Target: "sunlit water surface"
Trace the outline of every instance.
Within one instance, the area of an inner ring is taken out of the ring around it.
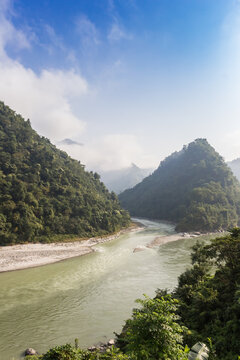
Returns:
[[[23,351],[28,347],[32,347],[41,353],[45,351],[50,347],[68,342],[74,342],[74,338],[79,338],[79,346],[86,347],[113,337],[113,331],[119,332],[125,321],[131,314],[135,299],[141,297],[145,294],[153,296],[157,288],[167,288],[171,290],[176,286],[178,277],[190,263],[190,256],[191,248],[195,240],[185,239],[165,244],[159,247],[133,253],[133,251],[137,246],[146,245],[160,235],[169,235],[174,233],[174,227],[167,223],[140,220],[146,227],[140,231],[126,234],[111,242],[96,246],[96,252],[50,265],[0,274],[0,360],[19,359]]]

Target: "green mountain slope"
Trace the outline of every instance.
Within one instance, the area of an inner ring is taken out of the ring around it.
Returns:
[[[128,209],[133,216],[140,216],[155,219],[167,220],[177,222],[177,231],[190,231],[194,230],[209,231],[220,229],[225,229],[239,223],[240,205],[240,185],[222,158],[208,143],[206,139],[198,139],[186,146],[184,146],[182,150],[174,153],[161,162],[160,166],[153,174],[146,178],[132,189],[126,191],[119,195],[120,202],[124,208]]]
[[[79,162],[70,158],[66,153],[59,150],[47,139],[39,136],[31,127],[29,120],[25,122],[22,117],[0,102],[0,245],[41,240],[48,240],[54,235],[60,234],[65,235],[71,234],[86,237],[105,234],[116,231],[129,224],[129,216],[127,212],[121,209],[115,193],[110,193],[99,179],[99,175],[86,172],[83,165]]]

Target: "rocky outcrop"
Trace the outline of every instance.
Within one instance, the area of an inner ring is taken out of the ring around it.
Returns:
[[[37,351],[35,349],[31,348],[27,348],[25,351],[25,356],[30,355],[37,355]]]
[[[207,360],[209,356],[209,350],[207,346],[203,343],[199,342],[192,347],[188,355],[188,360]]]
[[[114,343],[116,343],[114,339],[110,339],[107,343],[99,343],[98,345],[89,347],[88,350],[92,352],[96,351],[97,350],[98,350],[103,353],[105,353],[108,348],[110,348],[116,344]]]

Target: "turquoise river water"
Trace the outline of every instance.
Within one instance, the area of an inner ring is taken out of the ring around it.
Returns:
[[[110,242],[96,246],[96,251],[91,254],[36,268],[10,272],[0,274],[0,360],[20,359],[23,351],[28,347],[34,347],[40,354],[50,347],[68,342],[73,343],[75,338],[79,339],[80,346],[86,347],[113,337],[113,331],[120,332],[125,320],[131,316],[132,309],[135,305],[134,300],[146,294],[153,297],[157,288],[167,288],[171,290],[176,286],[178,276],[189,266],[191,248],[195,240],[184,239],[168,243],[152,249],[148,248],[139,252],[132,252],[137,246],[146,245],[160,235],[169,235],[174,233],[174,227],[169,224],[144,220],[139,220],[146,226],[142,230],[125,234]]]

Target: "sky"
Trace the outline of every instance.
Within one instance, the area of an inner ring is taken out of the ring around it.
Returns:
[[[89,170],[100,171],[124,168],[134,163],[141,167],[154,168],[167,156],[197,138],[207,138],[210,144],[228,161],[240,156],[240,0],[234,0],[7,0],[0,0],[0,99],[25,118],[29,118],[34,129],[86,165]],[[72,139],[67,145],[64,139]]]

